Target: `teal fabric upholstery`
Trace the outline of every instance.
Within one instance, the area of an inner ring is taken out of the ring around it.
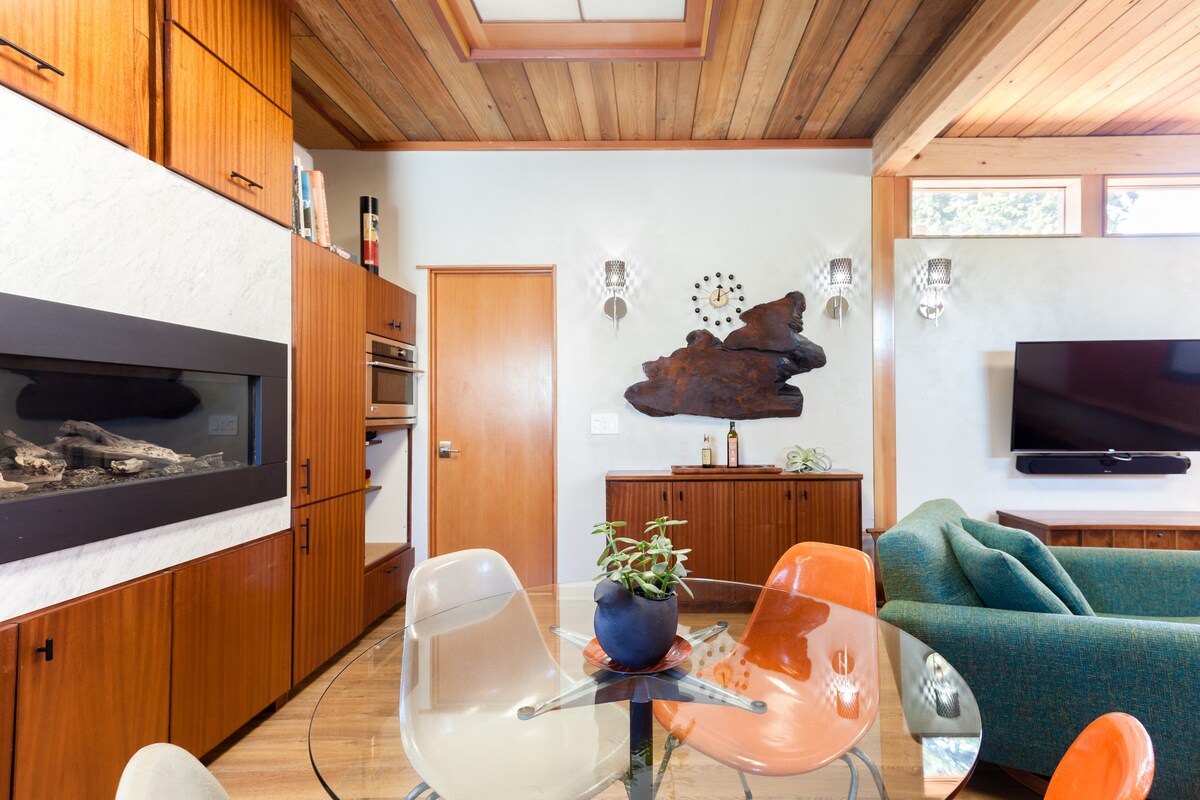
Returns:
[[[1029,532],[997,524],[964,517],[960,522],[966,531],[986,547],[1000,550],[1014,557],[1063,602],[1071,613],[1093,617],[1095,613],[1083,594],[1051,552],[1048,547]]]
[[[984,604],[961,569],[942,529],[947,520],[959,521],[965,513],[953,499],[927,501],[906,517],[903,526],[898,525],[882,535],[877,546],[885,596],[917,600],[924,602],[980,607]],[[886,560],[882,557],[885,547],[888,553]]]
[[[1002,550],[987,547],[954,522],[946,522],[945,532],[959,565],[978,594],[988,608],[1043,613],[1070,614],[1068,607],[1018,560]]]
[[[1150,796],[1153,800],[1200,800],[1200,753],[1194,733],[1200,714],[1200,626],[1186,621],[1200,618],[1200,552],[1053,547],[1049,549],[1099,616],[1030,613],[927,598],[957,594],[957,587],[940,592],[921,585],[935,577],[921,571],[923,565],[939,563],[949,545],[932,537],[942,524],[961,520],[950,500],[924,504],[879,538],[877,551],[887,599],[879,617],[911,633],[945,656],[967,681],[979,705],[983,725],[982,760],[1050,776],[1076,735],[1100,714],[1119,710],[1139,718],[1150,734],[1155,748],[1156,774]]]

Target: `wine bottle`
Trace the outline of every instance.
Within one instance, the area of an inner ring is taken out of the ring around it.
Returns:
[[[379,267],[378,254],[378,199],[370,196],[360,196],[360,214],[361,266],[377,276]]]
[[[739,467],[739,443],[738,434],[735,428],[735,423],[731,420],[729,432],[727,435],[727,447],[728,451],[727,458],[727,466],[732,467]]]
[[[709,434],[704,434],[704,442],[702,450],[702,467],[712,467],[713,465],[711,443],[711,439]]]

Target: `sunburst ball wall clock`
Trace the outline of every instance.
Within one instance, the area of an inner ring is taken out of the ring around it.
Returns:
[[[741,314],[744,306],[745,298],[742,284],[736,281],[735,274],[716,272],[704,276],[694,284],[691,296],[691,304],[696,315],[706,326],[710,325],[718,328],[731,326],[736,316]]]

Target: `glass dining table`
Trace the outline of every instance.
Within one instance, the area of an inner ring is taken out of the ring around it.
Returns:
[[[331,798],[446,798],[450,800],[541,798],[840,798],[943,799],[955,796],[975,766],[981,739],[980,717],[973,695],[951,664],[920,641],[877,618],[824,600],[746,584],[690,579],[691,597],[681,593],[679,635],[670,657],[650,671],[630,672],[608,661],[593,639],[593,583],[587,582],[534,588],[466,603],[409,625],[365,650],[332,681],[314,709],[308,748],[315,773]]]

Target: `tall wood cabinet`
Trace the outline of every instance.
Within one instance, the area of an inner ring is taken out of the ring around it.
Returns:
[[[687,520],[687,524],[669,530],[676,547],[692,547],[687,564],[690,574],[701,577],[763,584],[781,554],[798,541],[821,541],[856,548],[861,547],[861,474],[838,470],[819,474],[739,474],[726,472],[674,475],[667,471],[631,472],[609,472],[606,478],[606,518],[627,521],[626,535],[641,537],[645,522],[664,515]]]
[[[31,54],[26,56],[12,47],[0,47],[0,82],[146,155],[149,126],[148,27],[148,3],[138,0],[7,0],[0,4],[0,37]],[[56,69],[39,68],[39,61]]]
[[[82,800],[113,797],[125,762],[143,745],[168,739],[171,641],[170,576],[162,573],[21,618],[18,625],[16,720],[12,795],[15,800]]]
[[[0,627],[0,800],[6,800],[10,797],[14,726],[15,720],[17,644],[17,625],[8,624]]]

